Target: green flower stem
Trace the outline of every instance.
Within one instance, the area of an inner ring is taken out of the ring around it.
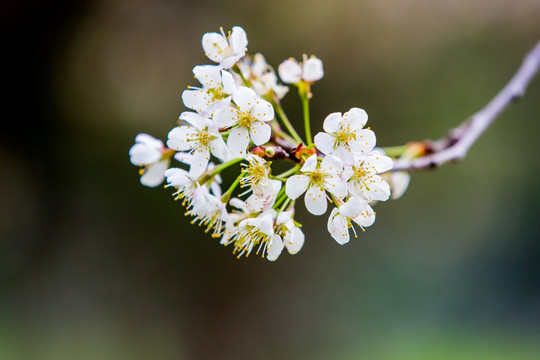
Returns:
[[[402,156],[408,148],[408,146],[406,145],[399,145],[401,146],[381,147],[381,148],[385,153],[387,156],[395,158]]]
[[[223,203],[227,203],[229,201],[232,194],[232,193],[238,185],[245,174],[245,172],[241,172],[241,174],[237,177],[233,183],[226,192],[222,195],[221,200]]]
[[[237,64],[235,64],[232,68],[232,70],[238,74],[241,78],[243,82],[246,87],[251,87],[251,86],[250,82],[246,79],[245,78],[243,74]]]
[[[285,187],[282,187],[279,192],[277,196],[276,195],[276,200],[273,206],[274,209],[277,209],[285,200],[289,198],[286,194],[285,191]]]
[[[292,144],[294,144],[298,142],[292,137],[288,134],[282,131],[279,126],[276,119],[274,119],[270,124],[272,128],[272,130],[275,134],[284,139]]]
[[[304,121],[305,133],[307,144],[309,146],[313,144],[311,133],[310,124],[309,106],[310,88],[310,84],[303,82],[298,83],[298,89],[302,104],[303,110]]]
[[[291,198],[287,197],[287,198],[283,204],[279,209],[277,212],[278,214],[285,210],[292,200]]]
[[[219,174],[225,169],[243,160],[243,158],[236,158],[221,164],[214,168],[210,173],[201,175],[198,180],[199,184],[202,185],[214,178],[215,176]]]
[[[287,178],[288,176],[296,174],[299,170],[300,166],[298,165],[296,165],[296,166],[280,174],[275,176],[276,178],[280,179]]]
[[[280,103],[275,101],[272,101],[272,105],[273,105],[278,116],[282,122],[285,127],[291,135],[295,141],[293,142],[298,143],[304,143],[290,122],[283,109]]]

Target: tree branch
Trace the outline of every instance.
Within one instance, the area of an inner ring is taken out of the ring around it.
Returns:
[[[452,161],[458,161],[464,158],[471,147],[479,137],[491,124],[500,113],[511,103],[523,97],[526,88],[539,69],[540,65],[540,42],[538,42],[534,48],[526,55],[522,64],[515,74],[501,91],[483,108],[450,132],[447,137],[434,141],[427,140],[422,143],[424,146],[426,155],[412,159],[405,159],[401,158],[395,161],[392,171],[407,170],[417,170],[437,167],[445,163]]]

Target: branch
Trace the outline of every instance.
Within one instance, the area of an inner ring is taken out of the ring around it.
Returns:
[[[392,171],[407,170],[416,170],[430,168],[434,168],[451,161],[458,161],[464,158],[471,147],[479,137],[491,124],[495,119],[509,104],[518,100],[523,96],[526,88],[539,69],[540,65],[540,42],[538,42],[534,48],[528,53],[520,67],[515,74],[502,90],[483,108],[450,132],[447,137],[434,141],[424,141],[423,144],[427,155],[411,159],[399,159],[395,161]]]

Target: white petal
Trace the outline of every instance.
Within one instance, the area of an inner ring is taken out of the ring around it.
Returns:
[[[250,130],[250,134],[251,138],[255,145],[259,146],[269,141],[271,136],[271,129],[269,125],[265,123],[261,122],[254,122],[251,127]]]
[[[275,261],[278,258],[282,251],[284,246],[283,242],[280,236],[274,234],[270,240],[267,249],[267,259],[271,261]]]
[[[198,81],[206,88],[216,89],[217,88],[221,88],[221,70],[219,66],[211,65],[199,65],[194,67],[193,72]]]
[[[365,186],[362,190],[363,195],[370,201],[374,200],[383,201],[387,200],[390,195],[390,187],[380,176],[376,175],[371,175],[366,177],[364,181],[368,187],[366,189]]]
[[[210,141],[209,146],[211,151],[213,155],[222,160],[223,160],[227,157],[228,149],[224,141],[220,135],[218,135],[218,136]]]
[[[192,161],[193,156],[191,153],[185,152],[177,152],[174,156],[174,157],[176,160],[188,165],[190,165]]]
[[[205,117],[200,115],[200,114],[189,111],[187,111],[180,114],[179,119],[187,122],[191,125],[199,130],[206,128],[206,126],[208,118]]]
[[[410,174],[406,172],[402,171],[397,171],[399,172],[394,172],[391,176],[391,190],[392,188],[391,198],[394,200],[399,198],[403,195],[407,188],[409,184],[410,180]]]
[[[150,187],[155,187],[161,184],[165,178],[165,172],[169,165],[169,160],[162,160],[147,167],[144,173],[141,177],[140,180],[143,185]]]
[[[137,143],[131,147],[129,153],[130,157],[130,161],[135,165],[139,166],[146,165],[153,163],[159,160],[162,155],[161,150],[151,147],[141,143]]]
[[[175,187],[179,187],[184,186],[191,182],[191,180],[188,175],[188,173],[186,170],[179,168],[168,168],[164,173],[164,174],[167,179],[167,183],[171,186]]]
[[[321,162],[320,167],[325,173],[334,174],[341,174],[343,170],[343,168],[342,163],[340,159],[332,155],[328,155],[324,157],[324,158]]]
[[[297,83],[301,81],[302,72],[302,68],[296,60],[292,59],[289,59],[284,61],[279,65],[278,70],[279,75],[282,81],[286,83]]]
[[[230,107],[229,108],[225,108],[217,110],[214,114],[213,118],[217,127],[225,128],[228,127],[232,126],[237,123],[238,119],[238,112],[234,109]]]
[[[267,101],[259,98],[255,101],[255,105],[253,107],[251,111],[252,116],[262,121],[271,121],[274,117],[274,109],[271,104]]]
[[[338,214],[338,209],[334,208],[331,213],[327,224],[327,228],[331,236],[341,245],[345,244],[345,243],[349,242],[350,238],[348,226],[348,223],[345,217]]]
[[[352,125],[355,130],[359,130],[364,127],[368,119],[368,116],[364,109],[357,108],[355,107],[346,112],[343,117]]]
[[[340,177],[341,176],[335,175],[331,175],[324,178],[323,182],[325,189],[334,195],[339,198],[344,198],[347,194],[347,189],[346,185]]]
[[[349,145],[352,150],[359,154],[366,154],[371,151],[375,147],[376,143],[376,138],[374,132],[366,129],[361,130],[357,131],[357,141],[349,141]]]
[[[240,109],[240,111],[249,111],[255,105],[256,95],[255,91],[247,87],[241,86],[236,89],[233,93],[232,97],[234,102]]]
[[[229,45],[227,41],[223,35],[216,33],[207,33],[203,35],[202,41],[202,45],[206,56],[211,60],[215,62],[219,62],[223,57],[223,52],[227,49]]]
[[[303,172],[311,172],[315,170],[317,166],[317,157],[315,153],[314,155],[312,155],[306,160],[304,164],[300,170]]]
[[[328,115],[325,119],[323,123],[323,128],[325,132],[330,133],[334,133],[340,130],[341,127],[342,115],[340,112],[336,112]]]
[[[291,255],[293,255],[299,252],[303,246],[305,240],[305,236],[301,229],[298,227],[294,227],[292,231],[292,236],[291,236],[286,240],[284,244]]]
[[[341,215],[345,216],[352,219],[358,217],[361,213],[364,208],[366,201],[357,197],[353,196],[348,199],[346,203],[339,207],[339,211]]]
[[[200,176],[206,169],[210,159],[210,155],[207,147],[206,149],[196,149],[193,153],[193,157],[192,162],[190,168],[189,174],[192,178],[196,178]]]
[[[302,175],[295,175],[288,178],[286,182],[286,189],[285,191],[288,197],[292,199],[296,199],[306,191],[308,187],[310,180],[308,176]]]
[[[324,154],[329,154],[333,152],[334,148],[335,141],[335,137],[325,132],[320,132],[314,136],[314,142],[316,146],[316,148]]]
[[[307,190],[304,198],[305,204],[307,210],[314,215],[321,215],[325,213],[327,209],[327,200],[326,195],[323,189],[316,185],[312,185]]]
[[[185,106],[188,108],[199,112],[207,107],[209,103],[209,99],[208,95],[206,91],[201,89],[188,89],[183,91],[182,96],[182,100]]]
[[[364,204],[364,208],[361,214],[353,220],[358,224],[363,227],[368,227],[372,225],[374,223],[375,219],[375,214],[373,210],[368,203]]]
[[[221,73],[222,77],[223,88],[223,92],[230,95],[233,93],[236,88],[235,82],[232,74],[228,72],[223,70]]]
[[[375,151],[373,151],[366,156],[363,162],[363,167],[368,169],[369,173],[378,174],[383,173],[389,170],[393,167],[393,162],[391,158],[387,156],[381,154]]]
[[[172,149],[180,151],[185,151],[190,150],[194,145],[194,141],[191,141],[196,138],[198,133],[193,127],[189,126],[180,126],[174,128],[170,131],[168,135],[167,146]]]
[[[319,80],[324,76],[323,65],[322,61],[314,56],[303,62],[303,68],[302,77],[305,81],[309,82],[313,82]]]
[[[250,139],[249,134],[247,129],[242,127],[236,127],[231,130],[229,136],[227,140],[227,145],[230,151],[236,156],[243,156],[249,144]]]
[[[243,57],[247,49],[248,39],[247,41],[247,36],[243,28],[239,27],[240,26],[236,26],[232,28],[229,40],[231,48],[233,52],[237,58],[237,60],[242,57]]]

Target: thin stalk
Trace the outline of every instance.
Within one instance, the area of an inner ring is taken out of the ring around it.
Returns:
[[[273,104],[277,114],[283,124],[295,141],[297,143],[304,143],[290,122],[283,109],[280,103],[274,101]]]
[[[307,95],[307,91],[306,93],[300,91],[300,95],[302,103],[304,119],[305,134],[308,147],[309,146],[313,145],[310,126],[309,103],[309,100]]]

